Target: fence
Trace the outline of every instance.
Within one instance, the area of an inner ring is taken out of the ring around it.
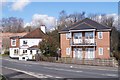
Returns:
[[[40,61],[54,62],[60,63],[73,64],[77,64],[90,65],[103,66],[117,66],[118,64],[118,63],[114,58],[106,59],[80,59],[82,60],[73,58],[65,57],[60,58],[52,57],[40,57],[39,60]]]
[[[92,60],[88,59],[83,59],[79,60],[81,59],[68,58],[59,58],[58,62],[67,63],[77,64],[90,65],[104,66],[117,66],[118,62],[113,58],[107,59],[90,59]]]

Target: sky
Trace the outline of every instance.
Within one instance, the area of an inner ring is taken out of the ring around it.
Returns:
[[[48,22],[52,20],[54,20],[58,19],[59,15],[59,12],[63,10],[65,10],[67,13],[68,14],[76,12],[80,12],[84,11],[86,14],[87,15],[92,13],[97,14],[117,14],[118,12],[118,2],[31,2],[28,0],[23,0],[23,2],[19,0],[20,1],[10,2],[4,2],[2,5],[2,17],[6,18],[8,17],[12,17],[10,16],[14,17],[21,18],[23,19],[25,23],[30,23],[36,20],[43,19]],[[52,22],[53,25],[56,22]]]

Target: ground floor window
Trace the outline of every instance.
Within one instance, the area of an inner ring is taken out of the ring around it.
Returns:
[[[99,55],[103,55],[103,48],[98,48]]]
[[[85,58],[87,59],[91,59],[95,58],[94,49],[95,48],[86,48],[85,51]]]
[[[30,50],[30,54],[32,54],[32,50]]]
[[[18,49],[14,49],[14,55],[18,55]]]
[[[74,48],[74,58],[81,59],[83,58],[83,55],[82,48]]]
[[[27,50],[23,50],[23,54],[27,53]]]

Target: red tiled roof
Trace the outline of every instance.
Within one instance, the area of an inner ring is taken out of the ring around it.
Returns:
[[[7,32],[9,33],[0,33],[0,37],[5,38],[9,38],[15,36],[21,36],[21,37],[27,34],[27,32],[19,33],[11,33]]]
[[[27,34],[20,38],[43,38],[45,35],[46,34],[42,32],[40,28],[38,28],[36,29],[31,32]]]

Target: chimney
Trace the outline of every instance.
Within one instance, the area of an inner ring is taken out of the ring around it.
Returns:
[[[40,28],[45,34],[46,32],[46,26],[45,25],[41,25]]]

